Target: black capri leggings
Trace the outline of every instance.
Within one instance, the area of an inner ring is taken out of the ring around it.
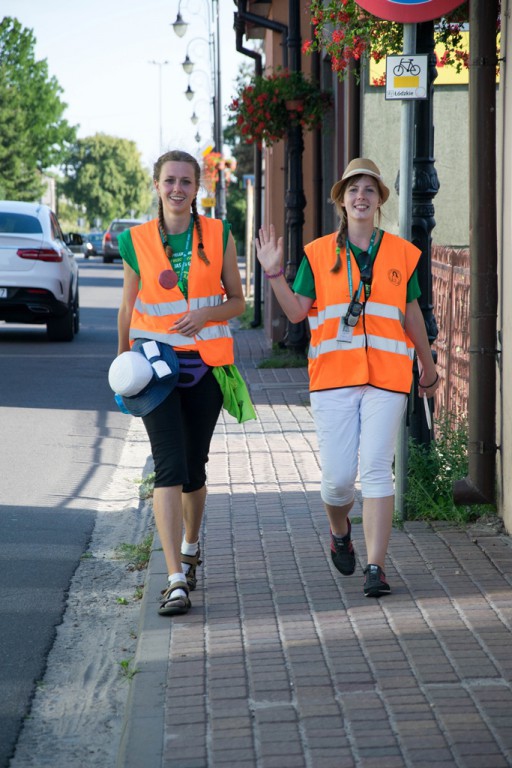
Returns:
[[[204,486],[206,481],[206,468],[211,440],[223,404],[223,395],[211,368],[196,385],[189,387],[176,387],[160,405],[142,419],[150,441],[155,470],[155,487],[166,487],[182,485],[184,494],[198,490]]]

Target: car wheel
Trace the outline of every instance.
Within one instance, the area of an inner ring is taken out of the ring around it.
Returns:
[[[80,327],[80,313],[79,300],[78,287],[76,294],[73,304],[73,326],[74,334],[78,334]]]
[[[104,255],[103,258],[103,263],[105,264],[109,264],[113,263],[113,259],[112,257],[108,257]]]
[[[75,308],[76,310],[75,303],[70,303],[64,315],[59,317],[53,318],[47,322],[47,336],[50,341],[72,341],[75,334],[75,319],[76,315]]]

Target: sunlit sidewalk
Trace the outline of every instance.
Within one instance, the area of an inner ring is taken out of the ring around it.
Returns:
[[[365,556],[359,500],[353,512],[353,535],[359,562],[354,576],[342,577],[331,565],[327,522],[319,494],[320,468],[304,369],[257,369],[256,364],[267,349],[262,329],[237,332],[238,364],[249,382],[259,419],[239,426],[231,417],[222,418],[215,433],[209,464],[209,492],[203,537],[204,561],[190,614],[169,620],[157,615],[157,600],[166,577],[163,556],[156,541],[146,584],[136,664],[140,671],[133,680],[118,766],[128,768],[345,768],[447,767],[502,768],[512,765],[512,552],[510,538],[415,522],[393,532],[386,571],[393,593],[379,600],[364,598],[362,588]]]

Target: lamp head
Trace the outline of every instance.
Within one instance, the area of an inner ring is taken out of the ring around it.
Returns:
[[[183,70],[184,70],[186,74],[190,75],[191,74],[193,70],[195,65],[194,63],[187,54],[184,61],[182,63]]]
[[[183,19],[179,11],[177,17],[175,21],[172,25],[174,30],[178,37],[183,37],[186,33],[188,25]]]

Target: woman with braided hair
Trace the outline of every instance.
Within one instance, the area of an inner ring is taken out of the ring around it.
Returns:
[[[162,155],[154,165],[153,178],[158,197],[158,218],[124,231],[119,238],[119,249],[124,262],[124,287],[118,318],[119,354],[128,351],[138,338],[171,345],[178,356],[180,367],[179,383],[162,402],[143,418],[150,442],[155,468],[154,514],[168,569],[168,583],[162,592],[159,613],[165,616],[186,613],[191,606],[189,592],[196,587],[196,568],[200,561],[199,536],[206,498],[206,467],[211,439],[223,402],[222,392],[212,371],[212,367],[230,365],[234,362],[233,341],[227,320],[242,314],[245,305],[234,240],[227,222],[198,215],[197,196],[200,185],[200,168],[194,157],[176,149]]]
[[[394,490],[392,468],[396,438],[412,382],[412,362],[415,349],[420,365],[419,396],[433,397],[439,382],[418,300],[420,290],[415,270],[420,256],[420,250],[405,240],[380,229],[380,208],[390,195],[374,161],[358,157],[349,163],[342,177],[332,188],[331,197],[340,219],[339,231],[319,238],[307,245],[292,290],[284,278],[282,238],[276,240],[273,226],[261,229],[256,244],[257,254],[279,302],[290,321],[296,323],[308,317],[311,333],[308,366],[312,408],[319,445],[322,470],[321,494],[330,525],[330,550],[334,566],[344,575],[353,575],[356,565],[349,514],[354,502],[354,489],[358,466],[363,500],[363,525],[367,554],[363,591],[367,597],[378,597],[390,592],[384,569],[394,510]]]

